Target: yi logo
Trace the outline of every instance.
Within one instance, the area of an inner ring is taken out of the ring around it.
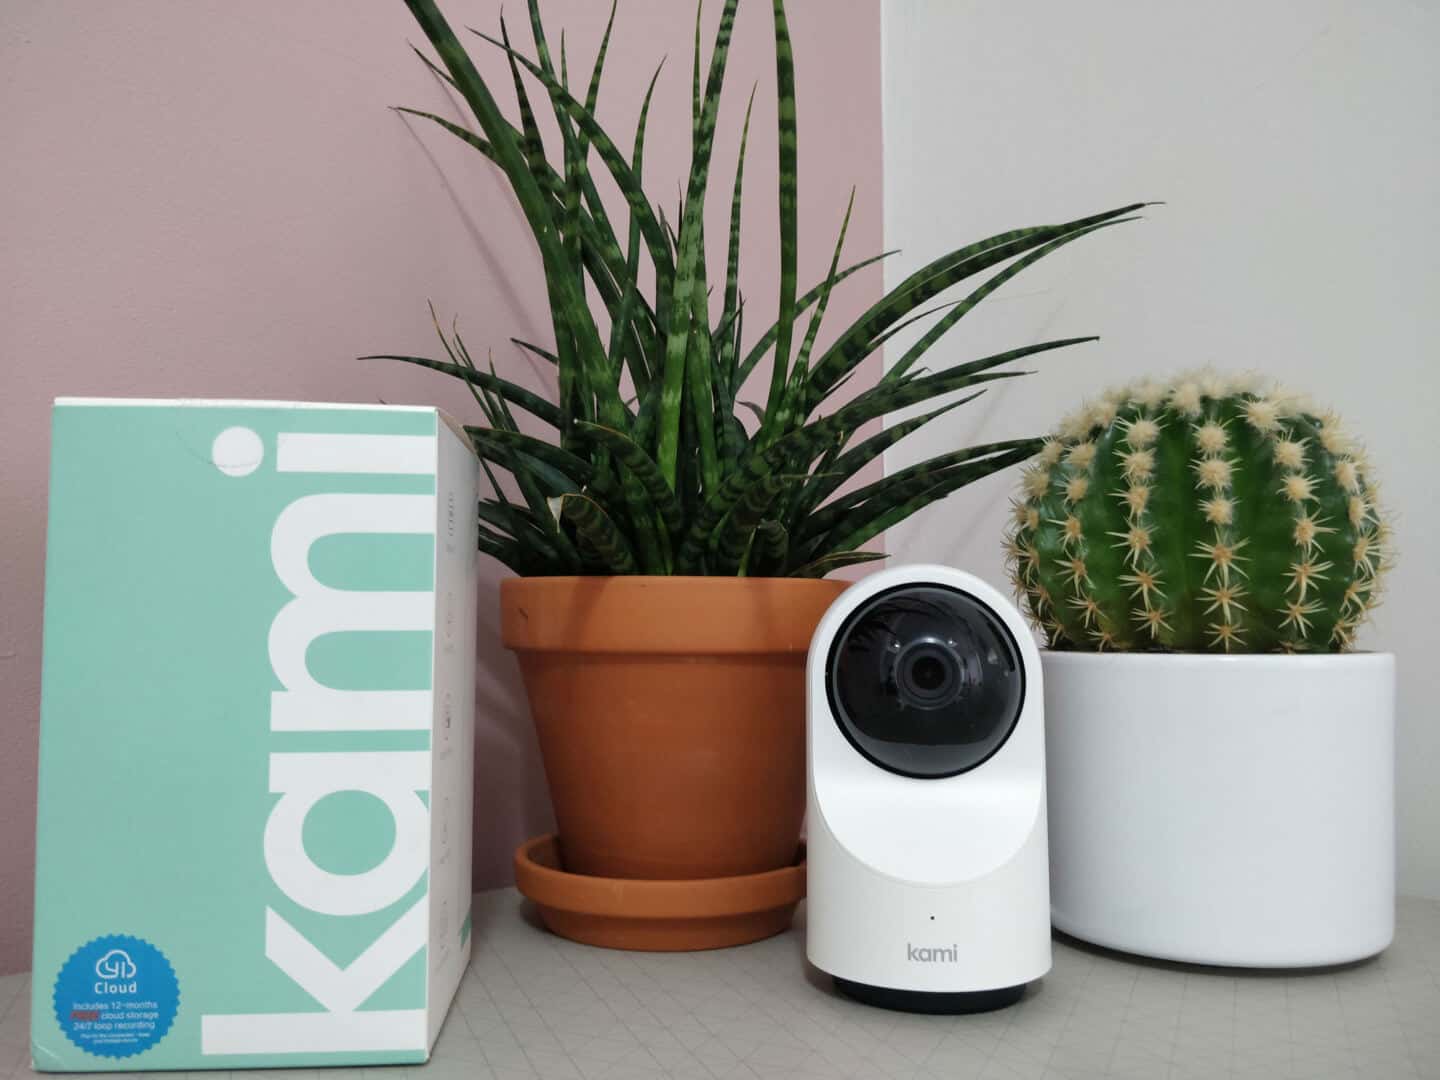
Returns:
[[[128,953],[120,949],[112,949],[97,960],[95,966],[95,973],[99,978],[112,980],[119,979],[134,979],[137,974],[136,966]]]
[[[93,987],[94,994],[134,994],[137,990],[137,967],[127,952],[121,949],[110,949],[95,962],[94,969],[97,979]]]

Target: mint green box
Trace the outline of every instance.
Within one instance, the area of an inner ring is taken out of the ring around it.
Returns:
[[[54,409],[46,581],[33,978],[32,1060],[36,1069],[62,1071],[206,1069],[424,1062],[469,959],[477,463],[461,430],[433,408],[247,402],[60,399]]]

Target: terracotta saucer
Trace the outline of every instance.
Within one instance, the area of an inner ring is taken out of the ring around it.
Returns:
[[[796,905],[805,896],[805,852],[802,844],[793,865],[759,874],[695,880],[642,880],[593,877],[563,871],[556,834],[549,834],[528,840],[517,849],[514,861],[518,891],[536,903],[545,926],[556,934],[586,944],[610,948],[647,951],[688,951],[721,948],[757,941],[782,932],[790,926]]]

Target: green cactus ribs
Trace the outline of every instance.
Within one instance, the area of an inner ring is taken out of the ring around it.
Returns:
[[[1066,419],[1025,472],[1006,546],[1012,581],[1029,615],[1053,648],[1236,652],[1331,652],[1351,648],[1358,628],[1379,600],[1382,575],[1389,565],[1388,531],[1361,447],[1344,433],[1333,414],[1317,414],[1300,399],[1253,378],[1199,373],[1164,384],[1146,381],[1110,393]]]

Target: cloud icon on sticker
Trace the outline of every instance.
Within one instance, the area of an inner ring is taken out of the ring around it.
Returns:
[[[133,979],[137,973],[137,968],[130,956],[123,949],[112,949],[99,958],[95,964],[95,974],[102,979]]]

